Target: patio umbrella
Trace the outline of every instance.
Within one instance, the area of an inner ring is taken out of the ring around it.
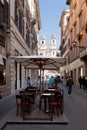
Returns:
[[[26,68],[33,69],[40,69],[40,68],[44,70],[51,70],[49,69],[54,70],[58,70],[61,65],[65,62],[65,58],[59,57],[45,56],[40,56],[34,55],[32,56],[14,56],[10,57],[13,58],[18,62],[25,66]]]
[[[65,58],[59,57],[45,56],[40,56],[34,55],[32,56],[14,56],[10,57],[16,60],[15,61],[19,62],[21,65],[25,66],[26,69],[29,69],[27,68],[32,69],[39,69],[40,71],[40,93],[42,93],[41,77],[41,70],[58,70],[59,68],[59,66],[60,68],[65,61]]]

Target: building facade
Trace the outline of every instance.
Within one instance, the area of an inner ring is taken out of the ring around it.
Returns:
[[[73,79],[76,84],[78,84],[78,78],[81,76],[87,76],[87,21],[86,17],[87,13],[87,2],[84,0],[76,0],[78,1],[72,0],[67,0],[66,3],[69,4],[70,8],[70,17],[68,26],[70,38],[68,44],[69,42],[69,50],[70,50],[68,54],[68,74],[73,77]],[[64,42],[62,47],[61,45],[61,51],[63,51],[63,48],[65,43],[66,37],[64,37]],[[64,56],[64,52],[62,55]],[[63,68],[64,70],[64,67]]]
[[[70,38],[69,25],[70,15],[70,11],[71,10],[67,9],[63,11],[61,17],[59,25],[61,29],[61,43],[60,48],[62,57],[65,57],[66,59],[66,63],[60,68],[61,74],[61,75],[66,77],[67,78],[69,70],[69,66],[68,59],[70,49],[69,48],[70,44],[69,46],[70,42]]]
[[[37,50],[38,36],[41,24],[40,22],[40,18],[39,5],[38,0],[32,0],[34,1],[30,3],[30,1],[26,0],[0,0],[0,78],[0,94],[5,96],[8,95],[15,93],[15,91],[21,88],[26,87],[26,80],[27,76],[28,76],[32,77],[31,72],[31,70],[26,70],[23,66],[12,59],[11,60],[11,56],[26,55],[32,55],[37,54],[38,51]],[[35,9],[33,12],[31,8],[30,9],[30,4]],[[37,75],[37,72],[36,73]],[[35,77],[35,74],[34,75]]]

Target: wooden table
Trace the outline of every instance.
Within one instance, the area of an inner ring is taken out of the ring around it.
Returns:
[[[52,95],[52,93],[47,92],[49,93],[45,92],[47,93],[42,93],[42,95],[41,100],[44,99],[44,110],[45,114],[47,112],[49,112],[49,101]],[[41,101],[41,102],[42,102],[43,101]]]

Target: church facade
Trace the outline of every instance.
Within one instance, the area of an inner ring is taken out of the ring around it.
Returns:
[[[49,56],[55,56],[53,57],[57,56],[58,53],[58,49],[56,45],[57,44],[57,40],[55,35],[53,35],[52,34],[50,43],[48,43],[45,36],[43,34],[41,37],[40,35],[40,40],[38,46],[38,55]]]
[[[41,36],[40,37],[40,38],[38,46],[38,55],[46,56],[50,56],[55,57],[59,55],[58,49],[57,46],[57,40],[55,35],[52,35],[51,38],[50,42],[48,43],[46,38],[47,37],[43,35]],[[43,76],[45,77],[43,78],[48,77],[50,78],[52,76],[56,77],[54,76],[58,75],[58,72],[54,70],[44,70]]]

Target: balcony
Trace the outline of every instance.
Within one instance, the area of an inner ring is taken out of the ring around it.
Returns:
[[[87,61],[87,47],[83,48],[85,49],[80,53],[80,59],[84,61]]]
[[[66,4],[69,5],[70,5],[71,1],[72,0],[66,0]]]

